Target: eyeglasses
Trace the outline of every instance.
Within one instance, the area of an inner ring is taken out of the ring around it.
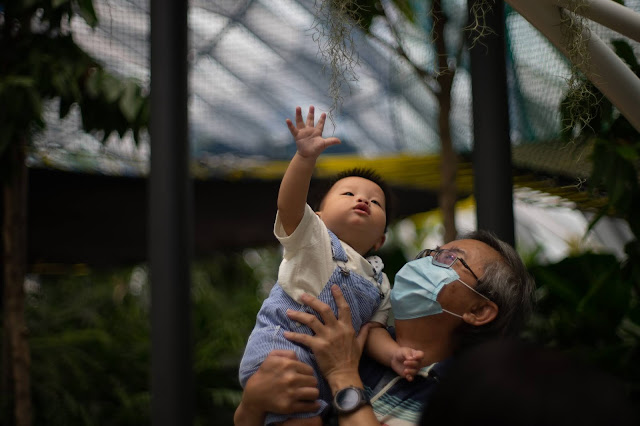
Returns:
[[[433,263],[434,265],[446,268],[451,268],[458,259],[464,267],[473,275],[475,279],[479,281],[478,277],[472,270],[463,258],[458,257],[456,253],[450,250],[444,249],[425,249],[418,254],[414,259],[418,259],[430,256],[433,258]]]

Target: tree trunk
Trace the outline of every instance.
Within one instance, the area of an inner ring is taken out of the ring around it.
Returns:
[[[15,426],[31,426],[30,366],[30,352],[27,337],[27,329],[25,321],[25,304],[24,283],[26,264],[26,217],[27,169],[25,163],[25,140],[9,145],[6,154],[11,158],[4,164],[10,164],[11,170],[8,179],[3,183],[4,207],[3,230],[4,260],[3,329],[3,353],[9,358],[4,360],[3,373],[10,376],[3,379],[3,386],[9,387],[13,392],[13,416]]]
[[[456,239],[457,233],[455,222],[455,205],[457,198],[456,176],[457,172],[457,157],[453,149],[450,128],[451,90],[455,74],[455,66],[450,68],[447,62],[448,56],[445,41],[445,29],[446,17],[442,11],[441,0],[434,0],[432,12],[434,23],[433,37],[438,57],[438,72],[436,79],[439,85],[439,90],[437,97],[439,104],[439,115],[438,122],[441,144],[441,183],[439,197],[439,206],[443,216],[444,238],[445,243]]]

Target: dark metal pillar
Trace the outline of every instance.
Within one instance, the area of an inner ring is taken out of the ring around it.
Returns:
[[[190,277],[189,269],[192,247],[191,210],[191,185],[188,172],[189,151],[188,143],[187,88],[187,1],[151,0],[151,167],[149,183],[149,245],[151,290],[151,338],[152,344],[151,361],[152,425],[189,425],[193,423],[193,376],[191,364]]]
[[[515,241],[512,186],[511,147],[510,143],[507,90],[504,30],[504,5],[501,0],[497,0],[491,3],[491,11],[486,14],[486,24],[496,33],[483,37],[471,50],[471,66],[474,133],[473,167],[474,173],[474,192],[476,201],[478,228],[491,231],[504,241],[514,245]],[[480,0],[468,0],[470,12],[474,3]]]

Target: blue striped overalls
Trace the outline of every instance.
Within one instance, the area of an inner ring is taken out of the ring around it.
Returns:
[[[331,391],[328,385],[321,375],[313,354],[305,347],[289,341],[283,335],[283,331],[291,331],[313,335],[310,328],[289,319],[286,315],[287,308],[311,313],[320,318],[313,310],[295,301],[276,283],[258,313],[255,326],[248,340],[239,371],[241,386],[245,386],[246,382],[257,370],[268,354],[275,349],[295,350],[299,360],[313,367],[319,385],[321,409],[314,413],[302,413],[294,415],[281,415],[269,413],[265,424],[283,421],[292,417],[312,417],[320,414],[328,405],[332,398]],[[330,306],[337,317],[337,307],[330,290],[333,284],[339,285],[351,310],[353,327],[358,334],[362,325],[370,320],[378,308],[383,296],[379,289],[383,275],[381,271],[376,277],[379,286],[374,286],[370,281],[346,268],[347,256],[338,238],[329,230],[333,258],[337,266],[319,295],[318,299]]]

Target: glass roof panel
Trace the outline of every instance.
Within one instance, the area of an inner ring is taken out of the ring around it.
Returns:
[[[329,79],[314,39],[314,0],[191,0],[189,12],[189,111],[191,152],[195,159],[222,155],[243,158],[289,159],[296,148],[283,120],[293,117],[295,106],[305,109],[312,104],[320,111],[328,112],[332,102],[328,94]],[[427,154],[439,152],[437,101],[433,93],[434,82],[424,81],[392,50],[360,31],[353,32],[359,55],[358,81],[349,83],[342,93],[344,100],[335,117],[335,128],[329,122],[325,131],[342,139],[343,145],[330,148],[329,153],[350,152],[368,156],[412,152]],[[568,68],[565,61],[533,27],[515,12],[507,8],[507,30],[511,125],[514,142],[553,139],[559,132],[558,103],[563,95]],[[93,0],[101,23],[94,31],[78,18],[71,23],[75,40],[115,74],[138,79],[145,86],[149,86],[149,0]],[[66,120],[58,121],[54,102],[47,115],[48,130],[37,138],[31,161],[35,163],[46,161],[60,167],[101,169],[100,162],[106,152],[116,153],[116,142],[105,148],[95,138],[80,131],[78,118],[72,115]],[[463,50],[452,91],[451,131],[455,147],[460,151],[471,150],[472,134],[470,77],[467,70],[468,54]],[[428,38],[430,18],[425,13],[419,20],[421,27],[405,27],[409,54],[426,68],[433,67],[434,49]],[[131,163],[139,165],[148,153],[148,140],[144,140],[140,153],[130,154],[130,149],[112,155],[124,161],[131,154]],[[453,0],[445,3],[458,21],[463,22],[466,0]],[[389,41],[389,30],[381,19],[376,19],[371,33]],[[640,0],[626,0],[627,7],[640,11]],[[607,40],[616,33],[598,28],[598,33]],[[73,152],[82,146],[82,163]],[[449,46],[455,46],[460,38],[450,37]],[[130,144],[128,135],[123,146]],[[64,155],[53,151],[61,148]]]

